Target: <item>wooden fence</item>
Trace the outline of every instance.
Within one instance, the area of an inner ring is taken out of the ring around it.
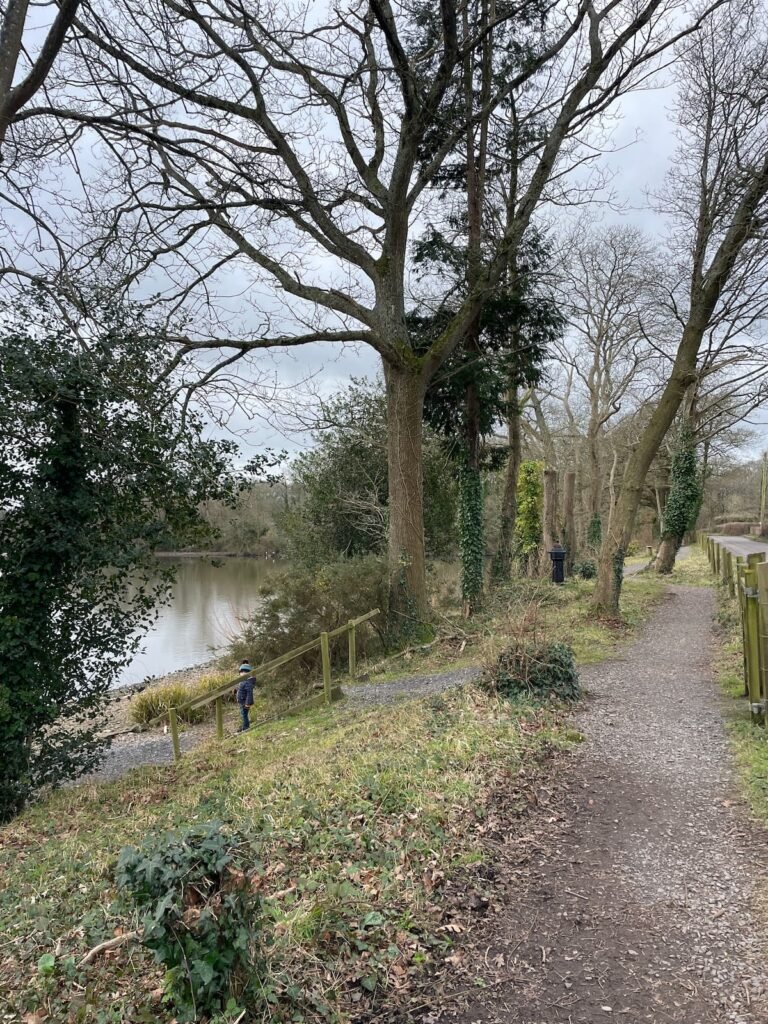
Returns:
[[[253,724],[258,724],[310,707],[330,703],[341,696],[341,691],[332,687],[330,648],[331,641],[346,634],[348,639],[348,674],[353,680],[357,676],[357,662],[356,631],[359,626],[371,620],[381,612],[376,608],[366,614],[350,621],[334,630],[322,633],[312,640],[276,658],[253,669],[249,676],[255,679],[265,676],[317,647],[321,652],[323,693],[286,706],[280,713]],[[210,692],[195,698],[178,707],[170,708],[167,713],[168,724],[172,740],[175,760],[180,760],[181,754],[178,720],[181,712],[197,709],[212,703],[215,705],[216,735],[219,740],[224,739],[223,702],[241,682],[242,676]],[[152,721],[161,721],[165,714]]]
[[[760,552],[738,555],[729,549],[726,538],[718,538],[702,533],[699,537],[699,544],[708,557],[712,571],[739,603],[743,645],[744,693],[749,699],[752,718],[765,724],[768,708],[768,568],[767,553]]]

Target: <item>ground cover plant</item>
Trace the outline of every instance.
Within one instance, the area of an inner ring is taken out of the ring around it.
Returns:
[[[565,740],[554,714],[522,705],[511,708],[475,690],[354,715],[328,708],[256,730],[227,744],[208,746],[173,766],[140,770],[111,785],[85,785],[56,794],[0,831],[0,930],[6,939],[0,957],[0,1004],[6,1013],[77,1022],[142,1022],[172,1016],[163,1001],[172,996],[162,970],[135,937],[82,963],[86,952],[104,941],[134,935],[141,927],[141,913],[116,883],[115,869],[121,849],[167,830],[219,820],[260,846],[259,864],[253,862],[255,890],[263,902],[265,971],[249,1009],[250,1021],[345,1020],[355,1011],[375,1007],[386,992],[402,990],[425,963],[451,945],[438,906],[444,878],[476,857],[486,801],[494,788],[514,780],[521,765],[532,766]],[[238,1019],[234,1004],[215,1020]]]
[[[554,699],[569,702],[577,701],[581,694],[573,650],[569,645],[559,642],[524,642],[516,641],[502,651],[489,677],[489,685],[502,696],[512,699],[528,697],[534,700]]]

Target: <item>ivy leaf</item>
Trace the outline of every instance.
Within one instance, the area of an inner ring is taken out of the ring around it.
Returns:
[[[383,915],[375,910],[367,914],[363,919],[362,923],[363,927],[377,927],[382,925],[385,923],[385,919]]]
[[[55,959],[54,955],[50,953],[46,953],[40,957],[37,964],[39,973],[44,976],[49,976],[53,974],[55,969]]]

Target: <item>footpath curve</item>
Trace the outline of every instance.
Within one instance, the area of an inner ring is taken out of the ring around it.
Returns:
[[[597,1024],[613,1020],[634,1024],[754,1024],[768,1020],[768,980],[765,969],[768,932],[757,908],[768,854],[768,840],[755,832],[735,791],[732,761],[724,730],[724,706],[711,675],[713,596],[711,590],[674,586],[638,639],[620,658],[583,669],[581,678],[589,697],[576,722],[586,737],[574,769],[566,768],[566,792],[556,812],[550,806],[542,820],[508,841],[495,860],[501,865],[501,909],[474,930],[458,972],[452,970],[426,1021],[471,1024]],[[488,975],[488,965],[495,965],[495,977],[481,990],[470,979]]]

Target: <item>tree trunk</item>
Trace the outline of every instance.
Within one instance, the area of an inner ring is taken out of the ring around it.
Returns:
[[[689,324],[685,328],[671,375],[661,397],[628,461],[612,519],[612,529],[603,536],[599,561],[598,580],[594,597],[595,609],[599,612],[618,615],[624,563],[627,548],[630,542],[648,471],[675,417],[689,385],[695,377],[696,360],[705,325]]]
[[[384,363],[384,372],[386,387],[388,434],[389,540],[388,547],[389,596],[390,610],[395,617],[395,628],[402,626],[403,633],[428,617],[425,571],[425,556],[423,523],[422,422],[424,387],[420,374]]]
[[[590,486],[589,491],[590,517],[593,519],[601,516],[602,480],[602,471],[598,437],[596,433],[590,435],[588,441],[588,456],[590,472]]]
[[[575,491],[576,475],[575,471],[568,471],[565,476],[564,485],[562,541],[566,549],[566,572],[569,577],[572,573],[573,567],[576,557],[577,543],[575,523]]]
[[[543,475],[543,528],[542,549],[540,563],[543,572],[548,564],[548,553],[559,539],[557,516],[558,494],[558,475],[555,469],[545,469]]]
[[[655,559],[654,568],[657,573],[662,574],[667,574],[671,573],[674,567],[677,553],[681,545],[681,539],[669,535],[665,535],[662,539]]]
[[[462,566],[461,582],[464,618],[470,618],[480,607],[484,582],[485,548],[484,512],[480,466],[480,411],[479,398],[475,384],[469,383],[465,397],[466,411],[466,463],[462,467],[460,477],[460,523],[459,538]],[[469,336],[467,347],[481,358],[475,336]]]
[[[511,574],[514,545],[515,524],[517,508],[517,484],[522,452],[520,414],[518,399],[518,390],[516,386],[511,386],[508,395],[508,417],[507,421],[508,431],[509,455],[506,466],[504,488],[501,507],[501,515],[499,545],[494,562],[494,578],[498,580],[507,580]]]

